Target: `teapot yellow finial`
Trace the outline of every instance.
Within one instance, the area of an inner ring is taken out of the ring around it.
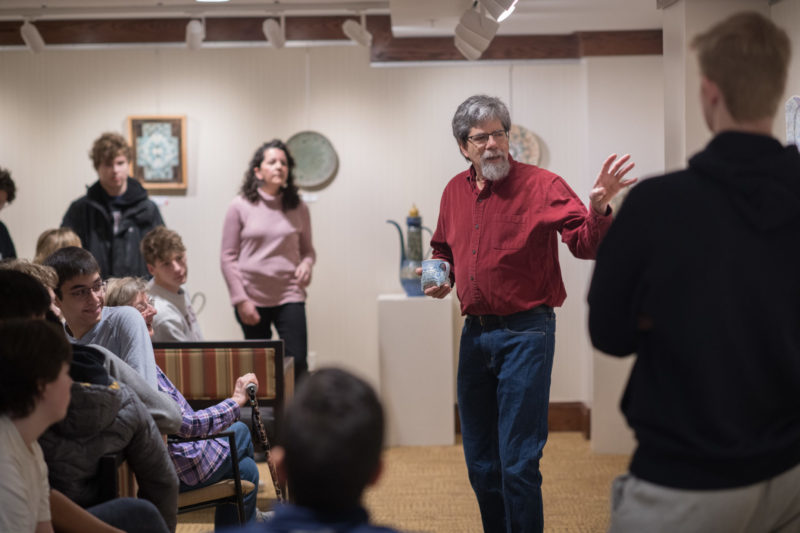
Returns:
[[[417,217],[419,216],[419,212],[415,204],[412,204],[412,208],[410,209],[409,214],[408,216],[413,217]]]

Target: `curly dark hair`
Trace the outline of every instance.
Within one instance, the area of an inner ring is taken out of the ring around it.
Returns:
[[[294,182],[294,175],[293,171],[295,164],[294,160],[285,144],[278,139],[274,139],[261,145],[255,152],[245,173],[240,192],[246,199],[252,203],[256,203],[259,197],[258,190],[260,183],[255,174],[255,169],[261,165],[264,159],[264,154],[267,149],[272,148],[276,148],[282,150],[286,156],[288,167],[288,176],[281,195],[282,210],[286,211],[297,208],[300,203],[299,189]]]
[[[117,156],[122,155],[130,162],[132,155],[132,149],[126,140],[122,135],[112,132],[106,132],[94,141],[92,148],[88,154],[93,163],[95,170],[97,170],[101,164],[111,164]]]
[[[7,192],[7,203],[10,204],[12,203],[16,196],[16,186],[14,182],[11,177],[10,172],[4,168],[0,168],[0,190]]]
[[[32,413],[45,385],[56,380],[61,372],[64,363],[70,363],[72,359],[72,349],[63,332],[55,325],[40,319],[13,319],[0,322],[0,337],[3,341],[0,345],[0,367],[4,368],[0,376],[0,413],[15,418],[24,418]]]

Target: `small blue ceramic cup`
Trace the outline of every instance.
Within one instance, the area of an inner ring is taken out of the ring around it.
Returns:
[[[421,286],[423,291],[427,288],[434,286],[440,286],[449,281],[450,269],[450,264],[444,260],[436,259],[422,260]]]

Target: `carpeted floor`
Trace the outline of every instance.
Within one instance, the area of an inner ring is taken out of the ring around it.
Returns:
[[[478,508],[468,480],[461,445],[450,446],[389,448],[384,455],[384,474],[377,486],[369,489],[365,497],[365,503],[375,522],[406,531],[440,533],[478,533],[482,531]],[[549,533],[592,533],[605,531],[608,518],[608,499],[611,480],[626,470],[629,457],[622,455],[599,455],[591,453],[589,442],[578,433],[556,432],[550,434],[542,462],[545,531]],[[213,529],[213,515],[209,510],[179,516],[178,533],[197,533]],[[259,493],[259,508],[268,509],[274,496],[266,464],[259,464],[262,478],[268,482],[266,488]]]

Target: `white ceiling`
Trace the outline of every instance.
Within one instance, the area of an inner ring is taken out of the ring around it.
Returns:
[[[87,18],[178,17],[195,16],[255,16],[282,12],[288,15],[330,15],[363,12],[367,14],[391,14],[394,34],[398,37],[452,35],[461,14],[472,5],[473,0],[278,0],[269,1],[247,0],[230,0],[225,3],[203,3],[186,0],[0,0],[0,19]],[[570,33],[574,31],[643,29],[661,28],[661,11],[656,8],[656,0],[519,0],[516,12],[501,24],[499,34],[521,34]]]

